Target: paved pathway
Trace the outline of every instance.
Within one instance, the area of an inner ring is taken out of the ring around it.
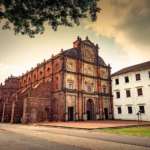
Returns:
[[[59,127],[67,127],[74,128],[89,129],[105,128],[110,128],[123,127],[134,126],[141,125],[139,126],[144,125],[150,125],[150,122],[146,122],[142,121],[144,122],[133,121],[113,120],[101,120],[99,121],[84,121],[68,122],[51,122],[39,123],[38,125],[44,126]]]
[[[83,150],[81,149],[86,150],[86,149],[75,146],[73,146],[65,144],[58,143],[39,138],[40,137],[32,137],[12,132],[5,131],[0,130],[0,150]]]
[[[108,133],[103,132],[99,130],[85,130],[79,129],[81,130],[73,129],[68,129],[64,128],[66,129],[58,128],[56,131],[55,128],[49,128],[48,131],[52,133],[59,134],[64,134],[64,135],[80,137],[96,139],[98,140],[109,141],[118,143],[122,143],[126,144],[142,146],[146,147],[150,147],[150,138],[148,137],[141,137],[133,136],[119,135]],[[47,129],[46,127],[46,131],[47,133]],[[43,130],[44,132],[44,129]]]
[[[49,149],[56,150],[114,150],[112,149],[119,150],[150,150],[150,138],[142,138],[123,136],[118,136],[99,132],[90,130],[82,130],[55,128],[37,126],[27,125],[18,125],[4,124],[0,124],[0,150],[51,150]]]

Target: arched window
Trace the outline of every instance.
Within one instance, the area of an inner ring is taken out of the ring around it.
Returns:
[[[50,70],[49,66],[47,69],[47,72],[51,71]]]
[[[26,83],[26,80],[24,78],[24,83]]]
[[[36,81],[36,75],[34,73],[34,78]]]
[[[59,79],[58,76],[54,79],[58,80]]]
[[[44,74],[42,73],[44,72],[40,71],[40,75]]]
[[[31,80],[29,76],[28,81],[28,83],[30,83],[30,79]]]

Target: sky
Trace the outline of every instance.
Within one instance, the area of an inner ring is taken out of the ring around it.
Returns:
[[[36,66],[36,64],[41,62],[45,59],[48,59],[52,56],[50,55],[59,53],[61,49],[68,49],[72,47],[75,40],[79,35],[83,40],[87,35],[91,41],[98,44],[100,48],[99,51],[99,55],[104,59],[106,63],[111,65],[112,69],[112,73],[124,67],[147,61],[150,61],[150,0],[101,0],[99,4],[102,10],[98,16],[97,21],[93,23],[88,20],[82,20],[80,26],[74,26],[73,28],[65,27],[59,27],[57,31],[53,31],[50,27],[46,27],[46,32],[42,35],[38,35],[34,38],[30,38],[24,35],[14,35],[13,31],[8,31],[0,29],[0,82],[4,82],[5,79],[12,74],[12,75],[16,76],[21,75],[32,68]]]

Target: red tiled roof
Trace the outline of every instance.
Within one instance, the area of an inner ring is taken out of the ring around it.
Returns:
[[[127,73],[132,72],[140,71],[148,69],[150,69],[150,61],[146,62],[138,64],[128,67],[122,69],[112,74],[112,77],[115,76]]]

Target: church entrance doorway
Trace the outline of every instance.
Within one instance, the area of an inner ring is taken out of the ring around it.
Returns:
[[[108,108],[104,108],[105,119],[107,120],[108,118]]]
[[[68,107],[68,121],[73,121],[74,119],[74,108],[72,107]]]
[[[87,120],[94,120],[94,103],[92,99],[89,99],[87,102]]]

